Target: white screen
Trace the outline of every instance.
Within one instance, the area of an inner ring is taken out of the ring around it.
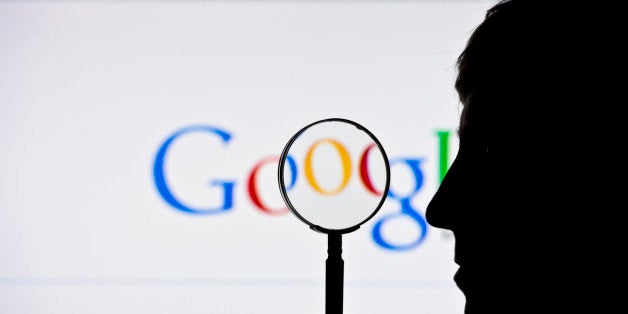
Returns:
[[[454,85],[456,60],[473,28],[480,22],[491,1],[1,1],[0,5],[0,313],[107,313],[324,313],[326,235],[312,231],[284,208],[277,184],[277,159],[290,137],[305,125],[324,118],[346,118],[364,125],[380,140],[391,162],[391,194],[377,215],[355,232],[343,236],[344,281],[344,314],[393,313],[462,313],[465,299],[453,283],[453,236],[425,224],[424,210],[457,150],[455,131],[460,111]]]

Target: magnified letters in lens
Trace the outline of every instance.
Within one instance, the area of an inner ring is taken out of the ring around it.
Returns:
[[[341,235],[356,230],[375,215],[384,203],[390,184],[390,169],[388,159],[382,145],[374,135],[363,126],[350,120],[338,118],[331,118],[314,122],[301,129],[289,140],[280,157],[278,175],[280,190],[284,201],[293,214],[315,231],[328,234],[328,258],[326,262],[326,314],[342,314],[343,282],[343,273],[344,263],[341,257]]]

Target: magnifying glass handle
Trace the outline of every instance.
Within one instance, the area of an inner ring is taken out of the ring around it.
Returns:
[[[342,239],[340,233],[328,233],[328,257],[326,261],[326,301],[325,306],[326,310],[325,314],[343,314],[343,292],[344,262],[341,255],[342,253]]]

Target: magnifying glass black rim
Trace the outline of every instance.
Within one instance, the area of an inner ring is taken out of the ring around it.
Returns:
[[[312,229],[319,232],[328,233],[347,233],[358,229],[363,224],[374,216],[381,208],[387,196],[390,184],[390,170],[389,161],[384,149],[378,139],[367,129],[354,121],[342,118],[327,118],[309,124],[301,129],[293,135],[285,146],[279,160],[278,177],[281,195],[289,210]],[[301,215],[300,215],[291,202],[288,197],[284,181],[283,171],[288,152],[294,142],[304,131],[317,124],[333,121],[342,122],[354,125],[354,126],[368,134],[378,147],[383,157],[386,170],[386,182],[382,197],[376,209],[366,218],[357,224],[351,227],[340,229],[330,229],[319,226],[310,222]]]

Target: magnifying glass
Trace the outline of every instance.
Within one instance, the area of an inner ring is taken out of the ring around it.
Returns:
[[[326,261],[326,300],[325,306],[327,314],[342,314],[344,263],[342,256],[342,234],[355,231],[376,214],[384,203],[390,184],[390,169],[387,156],[381,144],[375,136],[363,126],[353,121],[340,118],[331,118],[314,122],[299,130],[287,143],[281,155],[278,170],[279,187],[284,201],[293,214],[312,229],[328,235],[328,257]]]

